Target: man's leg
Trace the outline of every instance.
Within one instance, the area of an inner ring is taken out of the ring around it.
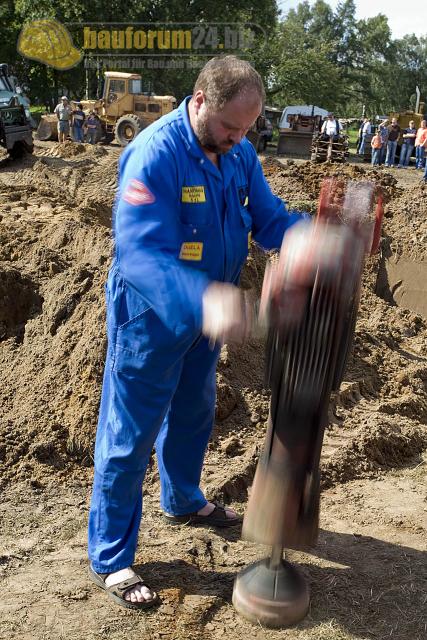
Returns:
[[[405,161],[407,149],[407,146],[404,144],[402,144],[400,154],[398,165],[398,168],[405,166]]]
[[[388,163],[389,168],[394,166],[396,150],[397,145],[397,141],[390,141],[388,144],[388,149],[387,154],[388,162],[386,158],[386,164]]]
[[[110,358],[107,357],[95,451],[95,474],[89,521],[89,556],[95,571],[101,573],[113,572],[130,566],[134,560],[142,507],[142,484],[153,445],[170,403],[178,375],[178,371],[166,381],[150,381],[148,373],[144,376],[122,374],[113,370]]]
[[[416,168],[418,169],[422,169],[423,167],[423,163],[424,151],[422,146],[417,146],[416,151]]]
[[[176,391],[170,408],[156,442],[156,450],[161,481],[161,506],[165,512],[175,515],[183,515],[199,511],[208,504],[199,486],[201,473],[206,448],[214,422],[216,387],[216,368],[220,347],[210,350],[207,339],[200,337],[196,344],[190,350],[185,357],[184,364]]]
[[[162,424],[177,385],[182,365],[182,357],[176,353],[171,356],[168,348],[156,353],[149,352],[133,353],[121,348],[119,340],[115,335],[113,320],[109,327],[109,353],[106,363],[95,451],[95,474],[89,520],[89,556],[93,570],[98,573],[110,573],[105,584],[111,586],[134,576],[131,566],[134,560],[142,509],[142,483],[155,439]],[[154,314],[148,309],[141,319],[121,331],[121,341],[132,337],[129,332],[149,329],[149,324],[142,326],[151,313],[151,328],[156,324]],[[146,587],[137,584],[125,594],[125,599],[135,602],[152,599],[152,595]],[[161,348],[162,335],[158,333],[147,338]],[[114,318],[112,298],[117,294],[112,291],[106,315]],[[114,302],[120,309],[122,305],[120,295]]]
[[[387,142],[387,147],[385,163],[386,166],[391,166],[389,165],[390,151],[390,147],[391,143]]]

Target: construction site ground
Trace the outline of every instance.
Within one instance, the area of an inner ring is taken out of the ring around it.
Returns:
[[[22,640],[140,639],[333,640],[420,640],[427,637],[427,508],[426,495],[427,431],[427,189],[418,170],[374,170],[359,163],[316,165],[264,157],[264,172],[274,191],[296,209],[315,211],[322,177],[335,174],[357,180],[372,179],[384,188],[387,198],[381,252],[367,261],[353,351],[339,392],[332,397],[322,459],[322,488],[319,544],[308,553],[292,552],[288,556],[300,566],[311,587],[311,607],[305,620],[290,630],[270,630],[241,619],[230,604],[234,578],[240,569],[269,553],[267,549],[240,539],[240,531],[168,526],[162,519],[159,504],[159,485],[154,455],[144,485],[144,512],[136,563],[146,581],[161,594],[161,607],[149,612],[132,612],[119,607],[89,581],[87,573],[86,528],[92,476],[93,449],[105,349],[104,284],[111,256],[111,209],[115,195],[118,147],[36,142],[35,155],[20,161],[0,160],[0,638]],[[263,383],[263,342],[252,340],[244,346],[224,345],[218,372],[217,421],[204,468],[203,483],[207,496],[220,499],[243,513],[265,431],[270,397]],[[266,256],[253,246],[241,283],[259,293]]]

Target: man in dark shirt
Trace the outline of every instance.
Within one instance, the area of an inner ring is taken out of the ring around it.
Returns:
[[[393,117],[391,124],[388,128],[387,157],[386,155],[385,165],[390,167],[394,167],[394,161],[396,153],[397,145],[401,130],[400,126],[397,123],[397,119]]]
[[[72,113],[72,124],[73,138],[75,142],[84,142],[83,127],[85,119],[85,115],[82,109],[82,104],[78,103],[75,110]]]
[[[403,141],[402,143],[398,168],[407,168],[414,149],[415,141],[417,130],[414,125],[415,125],[414,121],[410,121],[408,127],[403,130]]]

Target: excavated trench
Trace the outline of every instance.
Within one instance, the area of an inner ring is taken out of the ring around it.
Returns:
[[[410,172],[404,175],[403,187],[397,187],[393,198],[386,206],[384,226],[385,232],[381,245],[381,256],[375,292],[390,304],[410,310],[427,319],[427,239],[426,228],[427,186],[420,182],[418,176]]]
[[[388,258],[383,258],[380,265],[376,288],[376,293],[386,301],[391,304],[411,310],[427,319],[427,261],[416,262],[412,260],[404,255],[397,258],[392,255]]]

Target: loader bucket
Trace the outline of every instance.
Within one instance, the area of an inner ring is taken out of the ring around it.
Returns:
[[[46,115],[41,118],[36,134],[38,139],[43,141],[52,140],[58,140],[57,123],[58,121],[55,115]]]
[[[280,133],[277,151],[277,155],[288,155],[294,157],[309,159],[313,134],[310,130],[310,132],[292,132]]]

